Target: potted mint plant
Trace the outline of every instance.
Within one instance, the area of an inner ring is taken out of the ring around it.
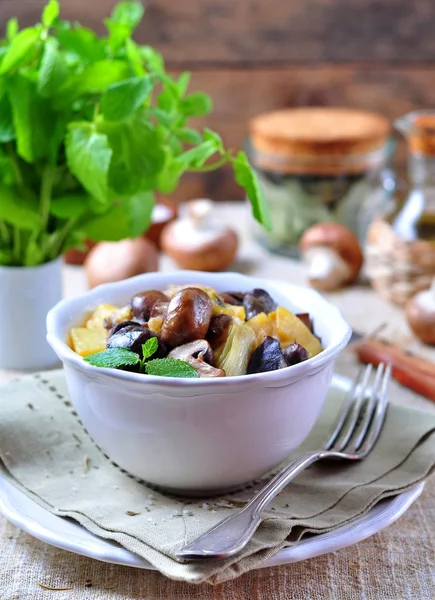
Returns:
[[[83,248],[84,240],[113,241],[140,236],[149,228],[155,192],[171,194],[185,171],[209,171],[230,162],[236,180],[247,192],[255,218],[265,226],[269,226],[268,215],[256,178],[243,151],[234,155],[224,149],[219,135],[207,129],[199,131],[188,126],[189,117],[203,115],[211,111],[211,99],[204,93],[188,93],[189,72],[173,78],[166,71],[162,56],[153,48],[136,43],[131,36],[144,14],[141,2],[121,2],[106,21],[107,35],[100,36],[79,24],[62,20],[59,15],[59,2],[50,0],[43,10],[41,23],[21,30],[16,19],[8,21],[5,38],[0,42],[0,314],[2,322],[0,341],[0,368],[45,368],[56,362],[45,340],[45,314],[61,298],[60,257],[70,248]]]

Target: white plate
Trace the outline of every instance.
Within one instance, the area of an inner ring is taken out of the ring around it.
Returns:
[[[59,548],[106,562],[146,569],[155,569],[150,563],[114,542],[99,538],[74,521],[56,516],[43,508],[15,487],[0,472],[0,511],[10,522],[36,538]],[[261,564],[261,568],[297,562],[344,548],[359,542],[385,528],[401,517],[421,493],[424,487],[423,482],[412,489],[397,496],[386,499],[376,505],[365,515],[331,532],[305,538],[296,545],[282,550]],[[345,390],[350,384],[348,379],[335,375],[331,385],[337,389]]]

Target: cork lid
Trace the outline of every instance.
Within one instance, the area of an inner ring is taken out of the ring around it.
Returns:
[[[424,154],[428,156],[435,156],[435,113],[430,111],[423,113],[415,113],[410,127],[408,133],[408,142],[410,149],[412,152]]]
[[[306,169],[313,171],[327,169],[329,161],[331,171],[342,170],[345,162],[350,157],[349,166],[350,170],[362,170],[366,161],[364,155],[375,152],[385,146],[391,128],[388,120],[381,115],[349,108],[327,107],[303,107],[305,108],[287,109],[261,114],[251,120],[249,128],[252,146],[262,162],[267,161],[270,169],[274,157],[279,159],[280,168],[287,172],[301,168],[301,162],[306,161]],[[291,164],[293,160],[299,163],[297,167]]]

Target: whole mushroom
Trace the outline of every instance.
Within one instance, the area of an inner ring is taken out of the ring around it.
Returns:
[[[363,254],[357,237],[350,229],[338,223],[324,222],[313,226],[306,231],[302,237],[299,245],[302,257],[308,268],[308,279],[311,286],[319,290],[330,291],[348,285],[357,279],[363,263]]]
[[[161,235],[161,248],[182,268],[203,271],[221,271],[228,267],[234,260],[237,251],[238,243],[237,235],[234,230],[215,219],[213,215],[213,203],[207,199],[199,199],[185,204],[185,214],[172,222],[165,227]]]
[[[426,344],[431,345],[435,345],[435,278],[434,278],[430,289],[422,291],[418,293],[409,299],[405,307],[405,313],[409,326],[417,337]]]
[[[147,239],[141,237],[134,239],[127,239],[116,242],[100,242],[93,247],[86,258],[84,265],[89,287],[91,288],[103,283],[119,281],[145,272],[158,271],[158,254],[155,245]]]

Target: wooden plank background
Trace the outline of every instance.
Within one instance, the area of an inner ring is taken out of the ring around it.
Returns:
[[[193,72],[191,90],[201,90],[210,94],[214,102],[213,114],[198,122],[220,132],[228,146],[236,149],[243,146],[250,118],[260,112],[277,108],[308,105],[342,105],[378,111],[392,119],[410,110],[435,107],[435,1],[429,0],[148,0],[144,20],[137,32],[136,40],[155,46],[163,53],[169,69],[174,73],[187,69]],[[186,176],[175,196],[178,201],[204,195],[217,199],[241,198],[241,192],[227,169],[205,175]],[[62,16],[73,19],[102,32],[102,22],[115,4],[114,0],[61,0]],[[0,26],[11,16],[18,16],[22,25],[34,23],[39,16],[44,0],[0,0]],[[403,165],[405,152],[401,148],[397,164]]]

